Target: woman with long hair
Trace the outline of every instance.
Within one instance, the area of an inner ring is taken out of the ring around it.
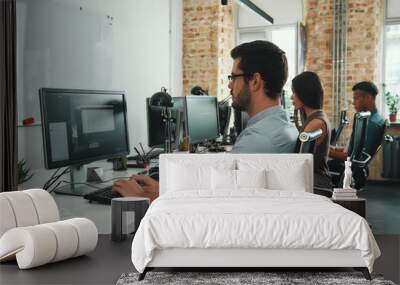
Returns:
[[[317,74],[313,72],[307,71],[296,76],[292,81],[292,90],[293,92],[292,99],[295,111],[296,126],[300,132],[311,132],[320,129],[322,130],[322,134],[316,141],[316,145],[314,155],[314,193],[321,194],[327,196],[331,196],[331,191],[325,191],[321,189],[330,190],[332,189],[331,175],[330,177],[327,164],[331,132],[330,122],[322,109],[324,92],[319,78]],[[296,114],[301,114],[296,117]]]

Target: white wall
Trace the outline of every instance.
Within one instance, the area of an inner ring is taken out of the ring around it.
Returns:
[[[171,4],[170,15],[170,32],[171,36],[170,45],[171,54],[170,59],[170,81],[171,79],[170,94],[173,96],[183,96],[182,92],[183,88],[183,83],[182,64],[183,32],[183,7],[182,0],[169,0]]]
[[[112,90],[126,90],[127,98],[129,132],[131,149],[140,142],[147,146],[145,98],[150,96],[159,90],[163,86],[173,91],[174,96],[182,94],[182,63],[182,0],[96,0],[48,0],[52,1],[61,1],[68,4],[81,6],[85,9],[91,9],[114,17],[113,26]],[[43,152],[41,126],[18,127],[19,151],[19,159],[25,159],[35,173],[34,178],[23,186],[25,187],[41,187],[52,171],[44,170]],[[24,36],[18,38],[23,41]],[[41,18],[45,15],[36,15]]]

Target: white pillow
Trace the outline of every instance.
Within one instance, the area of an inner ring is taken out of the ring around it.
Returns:
[[[275,190],[300,191],[306,192],[307,178],[305,174],[303,168],[305,163],[297,163],[292,166],[290,170],[276,169],[270,169],[266,171],[267,177],[267,185],[268,189]]]
[[[237,188],[267,188],[267,181],[266,170],[264,169],[259,171],[255,170],[236,170],[237,182]]]
[[[190,165],[173,163],[169,163],[168,168],[169,177],[168,178],[168,183],[167,187],[168,191],[182,191],[194,189],[211,189],[211,178],[210,167],[202,166]]]
[[[256,171],[265,170],[267,188],[273,190],[303,191],[306,191],[309,184],[307,173],[305,170],[306,168],[305,161],[295,161],[287,159],[283,160],[274,160],[276,161],[261,159],[256,159],[252,160],[237,160],[238,169],[242,171]]]
[[[237,186],[236,177],[236,170],[226,169],[222,169],[212,168],[212,189],[215,190],[230,190],[228,191],[236,190],[236,184]]]
[[[212,168],[212,189],[221,191],[222,190],[231,190],[229,191],[237,190],[243,188],[267,188],[266,177],[266,171],[264,170],[259,171],[255,170],[236,170],[220,169]]]
[[[194,190],[203,192],[208,191],[212,191],[212,168],[219,169],[226,171],[234,170],[236,163],[234,160],[223,158],[211,161],[207,159],[207,155],[204,155],[204,160],[199,160],[197,156],[193,159],[187,158],[177,159],[170,161],[166,164],[167,175],[166,184],[166,191],[179,191]]]

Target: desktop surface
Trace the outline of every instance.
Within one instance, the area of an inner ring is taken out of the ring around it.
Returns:
[[[111,234],[111,206],[97,203],[92,203],[80,196],[61,195],[53,193],[53,196],[58,206],[60,213],[61,220],[79,217],[85,217],[93,221],[97,227],[99,234]],[[104,170],[103,180],[108,181],[104,183],[97,183],[91,182],[87,184],[97,187],[95,188],[88,186],[86,187],[93,189],[93,192],[96,188],[101,188],[110,187],[113,183],[113,182],[119,179],[127,179],[132,175],[144,170],[142,169],[129,169],[121,171],[114,171],[112,168],[112,163],[101,161],[103,162],[94,162],[88,166],[98,166],[103,168]]]

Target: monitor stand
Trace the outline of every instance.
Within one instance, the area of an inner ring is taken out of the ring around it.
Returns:
[[[77,196],[83,196],[92,192],[97,191],[100,187],[91,187],[87,180],[87,169],[85,165],[74,165],[69,167],[70,171],[70,183],[63,186],[57,188],[54,192],[58,194]]]

